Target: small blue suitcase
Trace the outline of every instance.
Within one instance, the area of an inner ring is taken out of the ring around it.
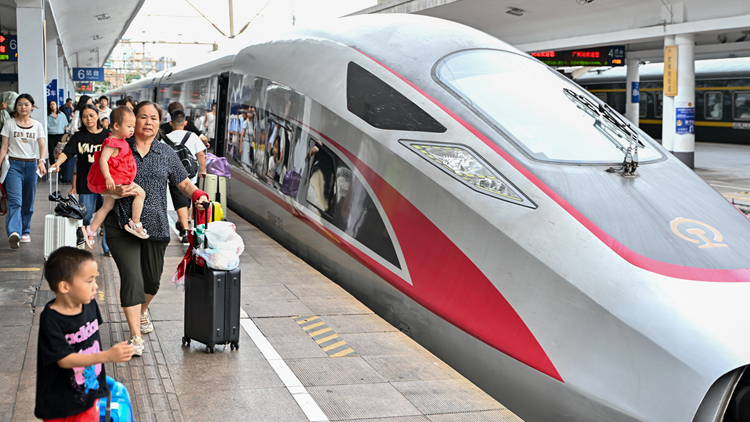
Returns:
[[[106,379],[110,393],[108,397],[100,399],[100,422],[134,422],[130,397],[126,387],[121,383],[116,381],[107,375]]]

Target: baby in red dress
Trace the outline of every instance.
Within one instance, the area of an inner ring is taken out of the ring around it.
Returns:
[[[127,185],[133,183],[137,169],[136,164],[129,143],[125,140],[133,135],[135,126],[135,115],[128,107],[120,106],[110,114],[112,133],[102,144],[102,149],[94,153],[94,163],[89,172],[87,180],[89,189],[94,193],[100,193],[114,189],[120,185]],[[138,185],[132,205],[132,213],[130,221],[123,229],[140,238],[147,239],[149,236],[140,221],[146,195],[145,191]],[[89,247],[92,248],[97,230],[102,224],[105,218],[113,208],[117,197],[110,195],[104,194],[103,205],[96,213],[90,225],[86,227]]]

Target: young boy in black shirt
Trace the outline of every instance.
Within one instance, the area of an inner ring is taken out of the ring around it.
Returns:
[[[102,322],[101,314],[94,298],[98,287],[96,281],[98,267],[91,252],[70,247],[62,247],[52,253],[45,264],[44,275],[57,297],[46,304],[40,318],[38,345],[36,403],[34,416],[46,420],[54,420],[77,421],[100,421],[98,398],[107,397],[108,391],[103,363],[129,361],[136,348],[124,341],[105,351],[101,350],[99,327]]]

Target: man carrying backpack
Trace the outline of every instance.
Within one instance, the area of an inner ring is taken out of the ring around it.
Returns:
[[[206,173],[206,162],[205,151],[206,147],[197,135],[184,129],[187,123],[184,111],[176,109],[171,112],[171,121],[170,123],[172,130],[166,137],[165,143],[171,146],[177,153],[189,175],[191,182],[197,184],[198,176]],[[170,184],[169,188],[173,204],[178,216],[178,220],[175,225],[183,244],[188,244],[187,233],[189,215],[190,199],[184,195],[174,186]]]

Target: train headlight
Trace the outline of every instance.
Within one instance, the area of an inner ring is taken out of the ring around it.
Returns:
[[[469,187],[479,192],[504,200],[535,208],[534,204],[514,187],[499,173],[481,159],[477,154],[465,147],[456,145],[416,143],[410,143],[406,145],[419,155],[462,182]]]

